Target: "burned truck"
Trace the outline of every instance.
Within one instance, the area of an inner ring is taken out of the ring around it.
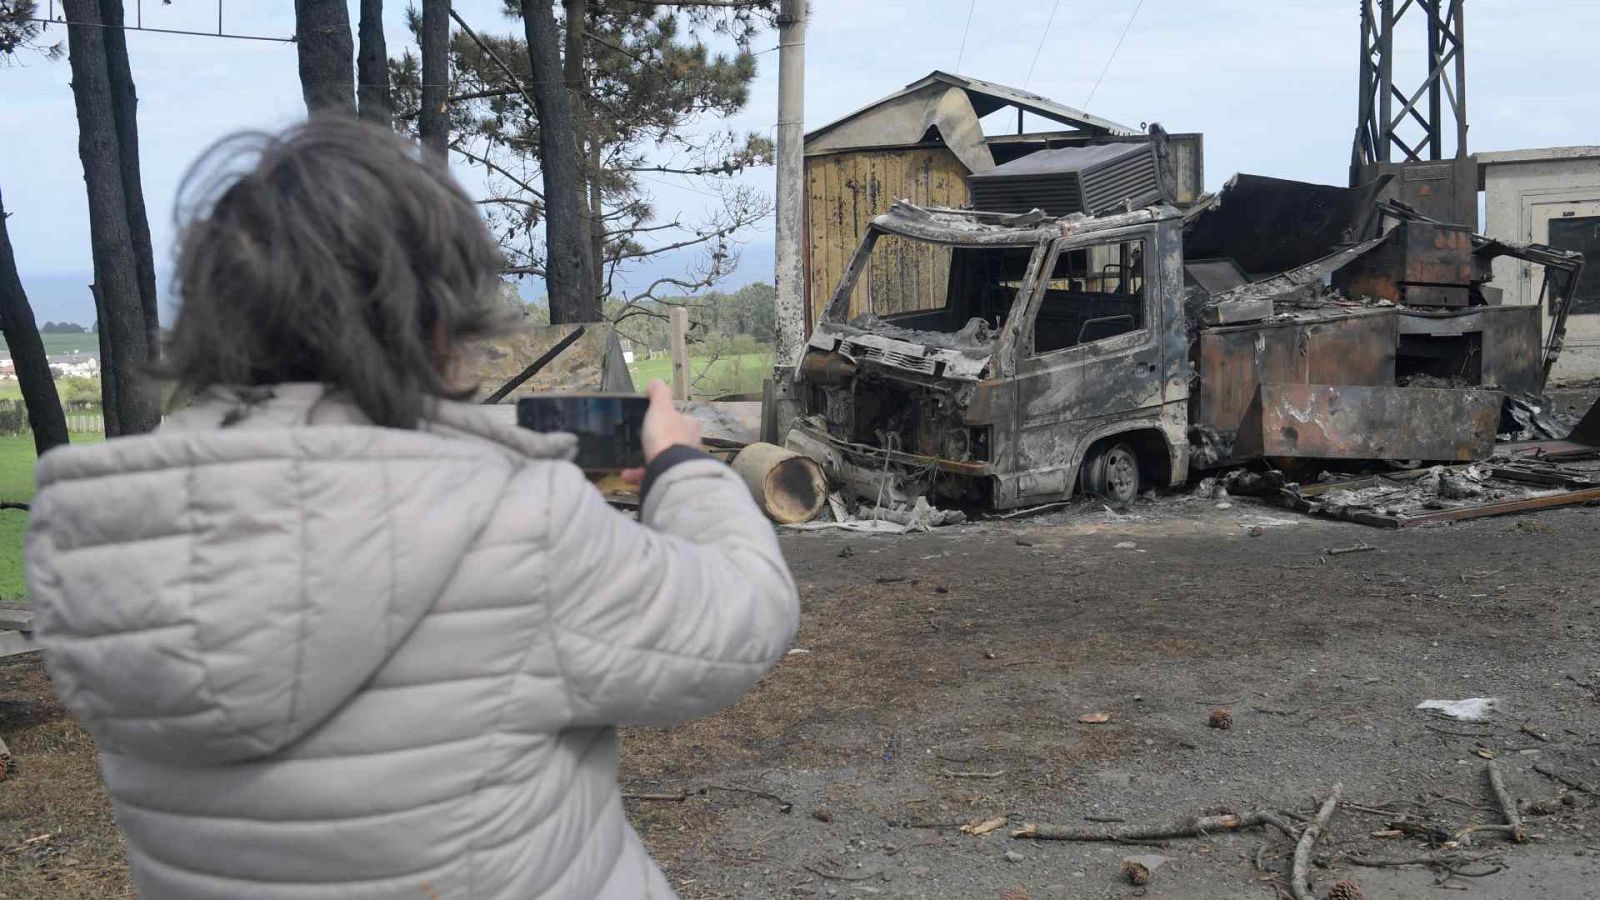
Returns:
[[[837,485],[880,503],[905,503],[918,496],[1003,509],[1058,501],[1082,491],[1125,503],[1149,488],[1182,484],[1194,472],[1258,459],[1463,461],[1484,457],[1494,442],[1504,395],[1539,391],[1554,355],[1582,257],[1567,252],[1495,242],[1375,200],[1382,185],[1346,189],[1242,176],[1220,195],[1182,211],[1136,189],[1112,205],[1058,215],[1047,206],[1023,212],[1049,185],[1009,184],[988,193],[998,211],[927,209],[900,202],[872,222],[815,328],[795,378],[801,414],[787,435],[788,446],[821,462]],[[1487,260],[1508,253],[1545,267],[1550,297],[1538,306],[1494,306]],[[1083,185],[1066,203],[1085,203]]]

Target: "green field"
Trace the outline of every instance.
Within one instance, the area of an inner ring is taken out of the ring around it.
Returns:
[[[32,435],[0,436],[0,500],[29,502],[35,493],[34,467],[36,459]],[[25,600],[22,558],[22,542],[27,523],[27,512],[18,510],[0,510],[0,600]],[[97,442],[104,439],[98,435],[73,435],[74,443]]]
[[[41,334],[47,355],[72,354],[99,356],[98,334]],[[10,352],[7,345],[6,352]]]
[[[691,357],[691,380],[699,379],[692,385],[691,394],[697,398],[707,398],[740,393],[760,393],[764,379],[770,375],[773,358],[771,351],[716,357]],[[671,358],[663,354],[655,358],[641,361],[628,366],[636,387],[641,390],[650,380],[658,378],[670,384],[672,377]]]

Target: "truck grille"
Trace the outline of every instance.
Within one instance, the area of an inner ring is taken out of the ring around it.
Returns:
[[[933,374],[936,364],[934,359],[902,352],[881,349],[870,345],[848,342],[844,348],[846,353],[854,358],[877,361],[886,365],[927,374]]]

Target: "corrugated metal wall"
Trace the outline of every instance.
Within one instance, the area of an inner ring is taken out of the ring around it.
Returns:
[[[938,146],[887,150],[853,151],[808,157],[805,162],[808,189],[807,250],[809,306],[814,324],[823,312],[872,218],[888,210],[896,198],[927,206],[963,207],[967,204],[966,169],[951,151]],[[896,252],[874,260],[857,284],[851,303],[851,317],[866,309],[869,295],[878,314],[944,306],[949,265],[949,250],[897,242]]]

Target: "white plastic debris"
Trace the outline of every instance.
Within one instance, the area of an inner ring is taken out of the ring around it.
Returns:
[[[1114,549],[1136,549],[1136,543],[1131,541],[1125,541],[1114,544]]]
[[[1436,711],[1449,718],[1465,721],[1484,721],[1490,718],[1492,714],[1503,709],[1504,701],[1499,698],[1474,697],[1455,701],[1433,700],[1426,700],[1419,704],[1415,709]]]
[[[787,651],[786,655],[792,656],[799,655],[806,655],[811,653],[810,649],[798,648],[793,648]]]

